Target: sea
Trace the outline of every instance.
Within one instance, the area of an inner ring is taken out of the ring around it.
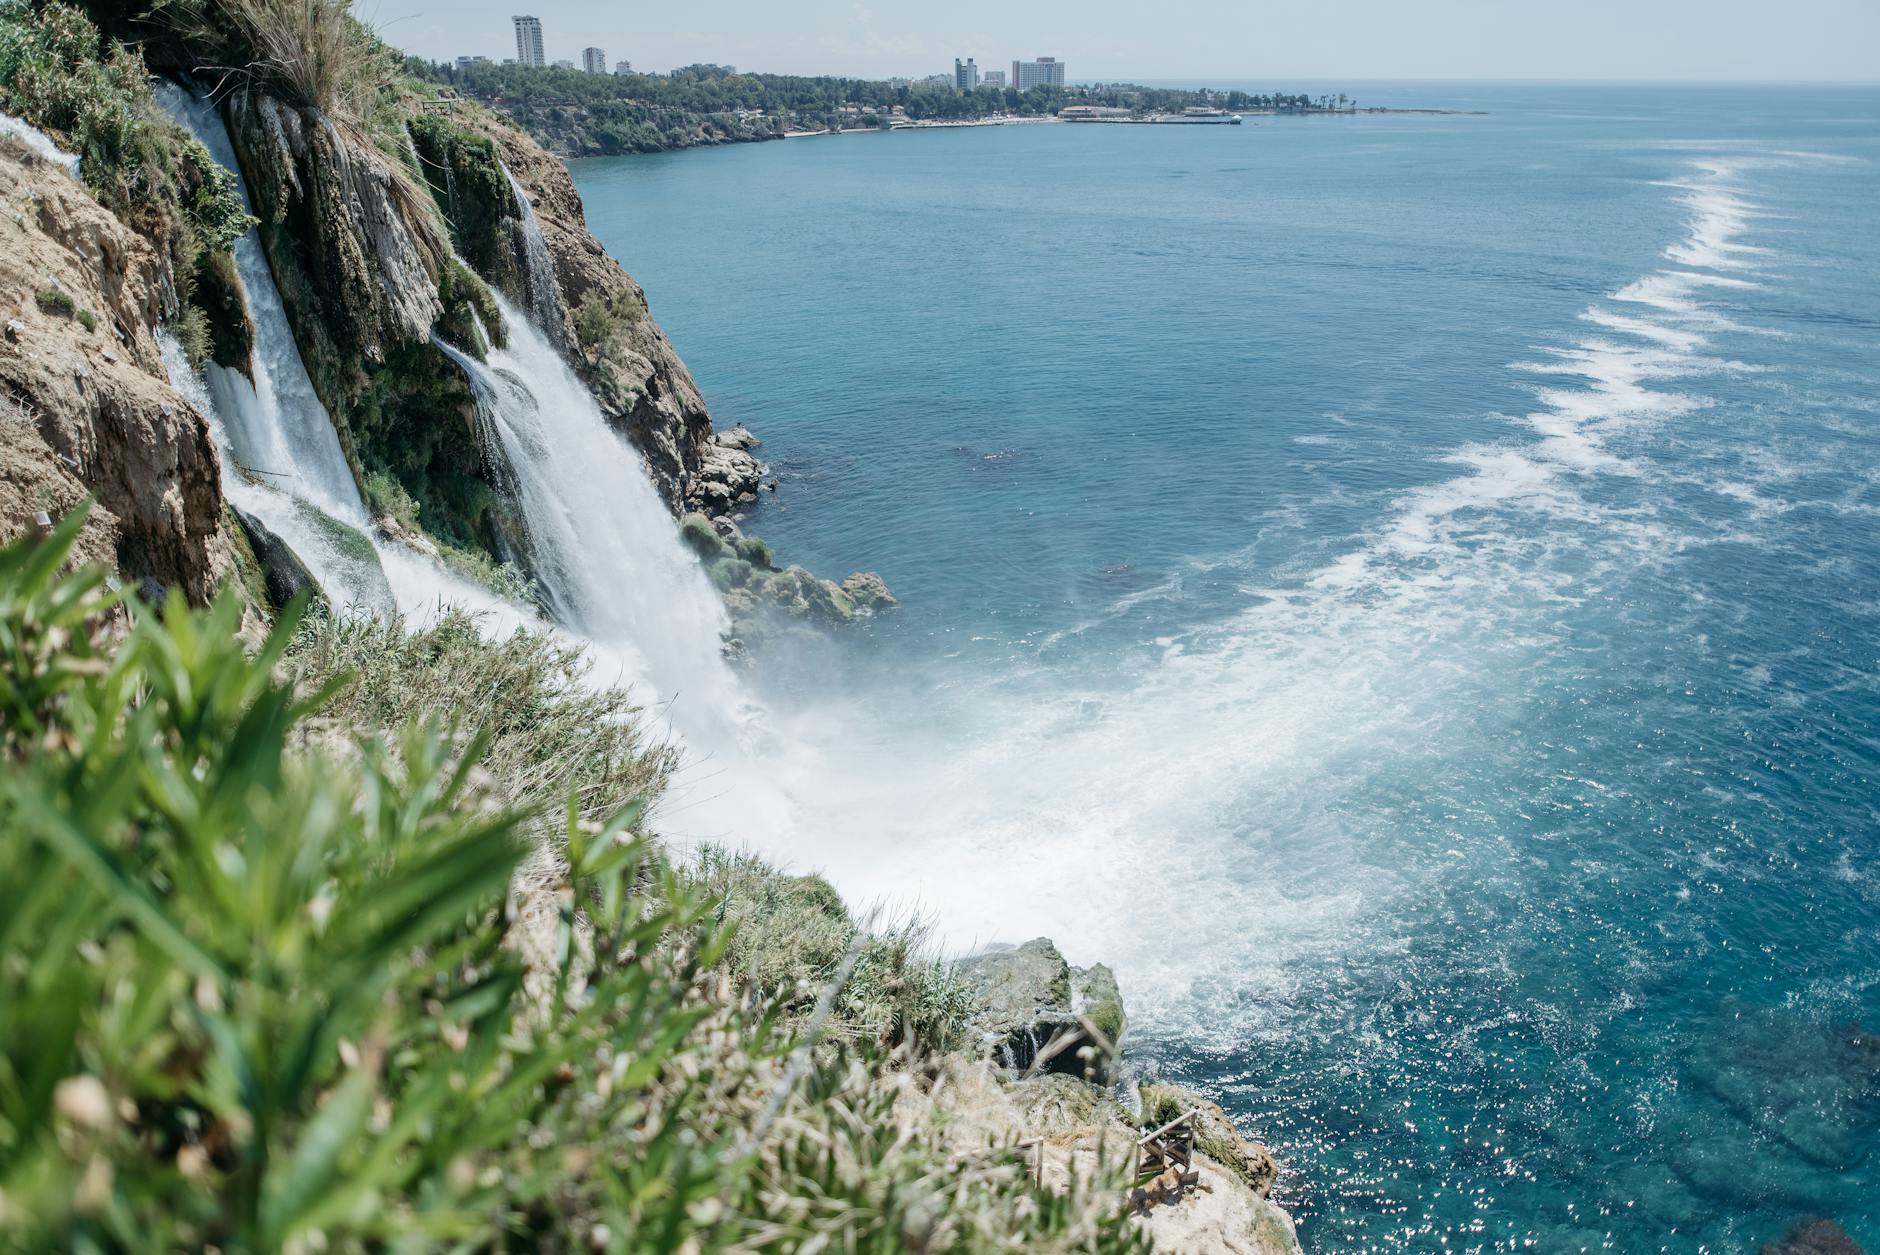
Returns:
[[[573,164],[593,231],[639,281],[722,426],[747,422],[779,484],[745,518],[782,558],[826,575],[879,571],[901,603],[832,641],[760,656],[747,677],[791,812],[786,826],[725,831],[899,920],[918,913],[950,950],[1049,934],[1075,963],[1113,966],[1129,1003],[1131,1067],[1205,1092],[1285,1164],[1277,1191],[1309,1252],[1751,1252],[1816,1216],[1880,1250],[1880,88],[1431,84],[1321,84],[1368,104],[1460,112],[1251,118],[1237,128],[1031,125],[820,137]]]

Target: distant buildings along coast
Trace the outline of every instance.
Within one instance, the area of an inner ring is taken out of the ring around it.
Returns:
[[[1040,57],[1032,61],[1013,61],[1010,86],[1022,93],[1037,87],[1053,87],[1062,88],[1065,84],[1065,63],[1052,57]]]
[[[1024,93],[1037,88],[1064,88],[1066,84],[1066,62],[1046,55],[1030,60],[1013,60],[1009,69],[981,70],[975,56],[954,59],[952,74],[938,74],[916,79],[895,77],[886,80],[892,88],[938,87],[969,95],[986,87],[1002,92],[1009,88]],[[551,63],[547,57],[543,26],[538,15],[516,15],[512,17],[516,54],[513,60],[505,59],[504,64],[535,68],[549,67],[575,69],[575,63],[559,58]],[[608,74],[606,55],[600,46],[588,46],[581,51],[580,70],[592,74]],[[489,57],[464,54],[454,59],[459,70],[491,64]],[[612,73],[618,77],[635,74],[631,61],[624,59],[613,62]],[[714,67],[731,74],[733,66]]]
[[[527,67],[541,67],[546,65],[542,26],[537,16],[512,16],[517,54],[517,64]]]

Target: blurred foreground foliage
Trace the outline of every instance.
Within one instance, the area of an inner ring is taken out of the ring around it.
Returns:
[[[671,759],[630,724],[577,753],[582,779],[551,770],[527,737],[596,699],[617,723],[633,713],[554,682],[576,663],[542,644],[483,645],[458,622],[399,638],[283,616],[256,651],[243,647],[234,595],[199,613],[173,599],[159,611],[121,597],[98,571],[66,569],[80,514],[49,535],[0,550],[0,1250],[147,1251],[1120,1251],[1141,1249],[1106,1188],[1036,1192],[1011,1154],[949,1155],[924,1106],[920,1037],[958,1037],[957,996],[906,933],[872,938],[818,884],[715,858],[675,867],[637,829]],[[482,650],[490,673],[522,688],[513,701],[465,706],[464,659]],[[365,661],[375,640],[412,680],[402,689],[332,668]],[[759,954],[737,927],[783,922]],[[415,697],[434,679],[452,681],[433,708]]]

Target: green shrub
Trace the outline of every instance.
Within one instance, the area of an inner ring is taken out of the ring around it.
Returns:
[[[97,318],[89,309],[79,308],[75,315],[78,322],[84,327],[87,332],[92,332],[96,330]]]
[[[726,992],[729,923],[636,832],[641,798],[610,809],[573,779],[609,756],[597,741],[570,755],[560,734],[596,708],[552,686],[554,648],[534,639],[490,647],[464,620],[408,637],[395,624],[298,624],[291,607],[252,658],[243,652],[233,594],[196,613],[175,597],[159,612],[119,600],[95,569],[63,575],[83,514],[0,553],[0,1014],[0,1133],[7,1247],[26,1250],[607,1250],[1144,1253],[1147,1238],[1120,1215],[1115,1172],[1061,1195],[1034,1191],[1009,1150],[960,1158],[931,1125],[909,1124],[890,1060],[829,1033],[843,985],[827,981],[806,1018]],[[529,827],[553,836],[559,878],[517,890]],[[804,880],[785,891],[804,910],[829,917],[837,905],[825,885]],[[574,791],[558,822],[510,802],[552,794],[564,783]],[[510,922],[515,893],[548,904]],[[530,920],[540,927],[533,947],[515,944]]]
[[[729,555],[732,551],[719,534],[708,517],[700,513],[688,513],[680,521],[679,531],[681,541],[704,562],[711,563]]]
[[[184,131],[160,116],[140,52],[116,42],[108,44],[83,10],[54,0],[36,7],[30,0],[0,1],[0,105],[59,137],[81,160],[80,175],[108,208],[148,235],[169,234],[174,219],[183,216],[211,247],[226,247],[249,223],[234,183]]]
[[[375,517],[390,518],[406,529],[419,530],[420,506],[398,480],[382,469],[367,471],[365,478],[365,493],[369,507]]]
[[[185,305],[178,319],[172,326],[172,331],[192,368],[200,369],[210,357],[213,347],[212,338],[208,316],[198,305]]]
[[[152,243],[168,262],[187,319],[191,294],[208,259],[220,256],[254,222],[243,209],[237,182],[189,133],[160,115],[141,53],[105,39],[83,10],[55,0],[36,7],[30,0],[0,0],[0,106],[47,131],[80,157],[80,175],[102,204]],[[193,364],[208,360],[210,337],[181,324],[178,333]],[[238,348],[231,339],[223,364],[245,359],[245,340]],[[73,312],[91,330],[96,317]]]
[[[178,150],[185,173],[186,198],[184,204],[206,250],[224,255],[258,221],[243,209],[239,182],[235,174],[217,162],[204,144],[192,137],[179,143]]]
[[[274,96],[296,106],[318,109],[348,123],[371,123],[382,98],[396,84],[400,58],[353,14],[350,0],[168,0],[155,6],[196,55],[246,88]]]
[[[506,222],[517,217],[513,192],[492,139],[459,126],[437,112],[419,111],[407,123],[412,148],[418,158],[418,172],[447,223],[458,251],[477,271],[508,287],[518,277]],[[500,319],[485,313],[483,321],[492,334],[501,335]]]
[[[34,300],[42,312],[70,318],[77,313],[76,303],[68,293],[58,289],[39,290]]]
[[[737,544],[736,549],[738,556],[751,565],[765,571],[776,571],[775,555],[768,543],[757,537],[746,537]]]
[[[610,363],[616,361],[624,349],[631,320],[597,291],[589,291],[574,309],[572,319],[578,341],[591,360],[597,363]]]

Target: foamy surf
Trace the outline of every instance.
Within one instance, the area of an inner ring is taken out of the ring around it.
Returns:
[[[1703,410],[1707,397],[1667,384],[1737,367],[1704,351],[1732,323],[1704,302],[1712,291],[1747,292],[1768,279],[1701,271],[1704,258],[1734,269],[1772,256],[1742,239],[1755,217],[1733,187],[1737,164],[1700,159],[1676,189],[1692,214],[1666,268],[1620,286],[1581,316],[1601,333],[1563,341],[1510,368],[1539,378],[1534,411],[1509,417],[1506,442],[1462,446],[1445,457],[1459,475],[1401,495],[1389,520],[1329,564],[1261,597],[1239,617],[1176,636],[1122,688],[1036,675],[989,691],[881,694],[872,709],[801,711],[779,727],[797,748],[775,764],[796,802],[796,844],[764,852],[829,873],[850,898],[931,912],[951,949],[1049,932],[1074,958],[1114,963],[1134,1007],[1224,1049],[1248,1033],[1247,1006],[1285,998],[1295,964],[1337,965],[1340,955],[1382,944],[1369,925],[1398,894],[1454,865],[1444,858],[1402,860],[1392,812],[1376,798],[1377,782],[1480,747],[1521,717],[1524,676],[1544,661],[1555,640],[1554,615],[1605,569],[1656,562],[1679,541],[1649,509],[1616,509],[1600,500],[1599,483],[1648,478],[1654,469],[1611,445]]]

